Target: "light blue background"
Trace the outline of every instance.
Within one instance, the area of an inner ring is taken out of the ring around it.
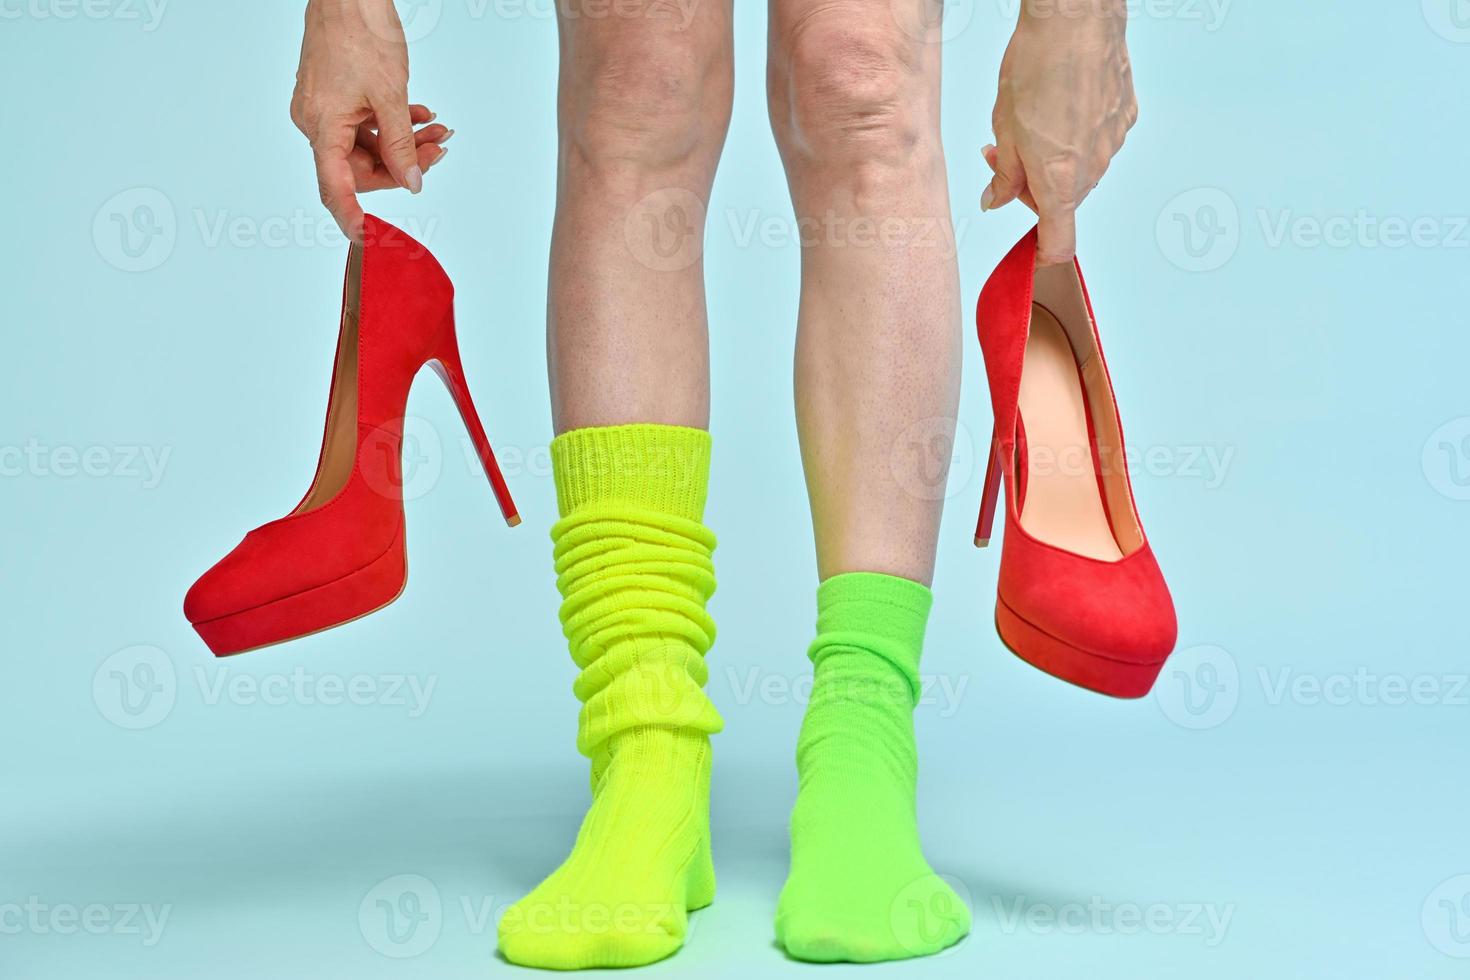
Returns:
[[[168,3],[156,25],[109,0],[80,13],[64,0],[3,0],[0,33],[8,187],[0,296],[0,520],[5,680],[0,686],[0,974],[8,978],[467,977],[511,972],[494,954],[493,914],[561,860],[587,795],[546,535],[553,508],[542,331],[554,157],[555,30],[545,7],[444,0],[418,14],[411,90],[459,133],[422,197],[377,196],[369,207],[422,233],[456,281],[467,370],[527,524],[508,532],[467,457],[450,399],[433,381],[417,387],[411,585],[397,605],[352,626],[229,662],[211,659],[179,612],[185,588],[244,532],[295,504],[316,462],[345,251],[318,210],[307,147],[286,119],[299,40],[299,4]],[[998,551],[975,552],[968,541],[979,492],[973,452],[991,425],[978,352],[967,330],[962,422],[925,665],[935,683],[920,714],[922,825],[931,862],[963,883],[976,909],[973,935],[949,955],[871,969],[890,977],[1464,977],[1470,951],[1465,594],[1470,420],[1466,181],[1470,8],[1443,0],[1367,3],[1158,0],[1138,5],[1130,33],[1143,115],[1122,156],[1083,211],[1080,242],[1133,449],[1137,496],[1179,604],[1181,648],[1153,698],[1118,703],[1056,683],[1003,651],[989,621]],[[742,0],[737,11],[737,104],[707,235],[717,457],[708,520],[721,537],[711,693],[728,722],[717,746],[714,819],[720,898],[696,920],[687,949],[649,975],[813,975],[772,946],[815,578],[789,395],[798,247],[740,238],[751,219],[789,230],[790,210],[763,109],[764,7]],[[1020,208],[979,215],[990,107],[1015,0],[960,0],[949,7],[944,122],[967,308],[991,266],[1029,223]],[[375,901],[413,887],[442,908],[407,945],[394,945]],[[124,252],[115,215],[165,231]],[[169,915],[159,936],[124,917],[130,904]],[[141,663],[163,690],[121,699]],[[365,704],[321,704],[321,693],[355,683]],[[94,904],[94,934],[56,929]],[[421,705],[394,684],[434,685]]]

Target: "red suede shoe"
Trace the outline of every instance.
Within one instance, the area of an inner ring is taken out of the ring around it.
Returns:
[[[320,461],[313,484],[293,513],[253,531],[189,590],[183,612],[212,651],[221,657],[279,643],[347,623],[384,607],[401,594],[407,578],[402,497],[401,448],[405,403],[414,377],[425,364],[432,366],[449,388],[474,443],[507,524],[515,526],[520,519],[475,411],[463,374],[454,325],[452,283],[428,249],[397,228],[369,214],[364,225],[364,245],[352,245],[348,260],[339,341]]]
[[[1115,399],[1079,264],[1036,267],[1037,232],[1034,228],[1013,248],[988,279],[977,304],[977,326],[989,381],[995,427],[975,541],[982,548],[990,541],[1001,474],[1006,478],[1007,522],[999,575],[996,625],[1002,641],[1024,661],[1073,684],[1119,698],[1146,696],[1176,643],[1177,625],[1170,593],[1145,536],[1135,508]]]

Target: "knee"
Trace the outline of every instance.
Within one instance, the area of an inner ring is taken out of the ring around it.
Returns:
[[[820,164],[833,163],[851,167],[905,167],[930,141],[937,143],[937,107],[928,55],[921,44],[886,19],[872,24],[854,20],[839,5],[830,13],[808,18],[790,29],[778,48],[784,64],[782,91],[772,93],[773,126],[788,158]]]
[[[663,35],[599,48],[578,59],[570,72],[568,93],[563,97],[561,133],[564,154],[595,171],[643,174],[675,171],[690,165],[707,165],[712,174],[729,121],[733,89],[729,53],[706,49]]]

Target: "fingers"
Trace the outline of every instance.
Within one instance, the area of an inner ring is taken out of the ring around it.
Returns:
[[[356,197],[357,183],[351,166],[345,156],[340,154],[315,150],[314,154],[321,200],[345,235],[354,242],[361,242],[364,220],[364,213]]]
[[[351,163],[357,189],[361,192],[394,189],[400,186],[395,178],[390,174],[376,155],[360,148],[353,153]],[[416,150],[416,161],[421,170],[426,173],[441,161],[448,151],[440,142],[427,141],[419,144]]]
[[[982,148],[982,156],[993,171],[997,169],[998,151],[994,145],[988,145]],[[1038,210],[1035,200],[1028,187],[1019,194],[1017,199],[1021,201],[1025,206],[1034,212]],[[982,194],[982,209],[985,209]]]
[[[1071,261],[1076,252],[1075,205],[1049,204],[1043,199],[1039,212],[1037,265],[1054,265]]]
[[[399,185],[416,194],[421,192],[423,171],[417,159],[415,136],[410,108],[406,99],[397,94],[372,97],[370,102],[378,124],[378,152],[385,167]]]
[[[432,143],[441,145],[453,135],[454,131],[444,126],[435,124],[418,130],[415,137],[416,145],[421,146],[427,143]]]
[[[981,203],[982,212],[1001,207],[1018,198],[1027,188],[1026,172],[1019,155],[1013,143],[1004,141],[995,148],[994,161],[987,154],[987,161],[994,171],[994,177],[982,194]]]
[[[357,145],[367,152],[376,160],[380,159],[379,138],[374,119],[370,118],[358,126],[356,141]],[[415,144],[420,145],[429,142],[440,144],[445,143],[455,132],[440,124],[427,125],[415,132]]]
[[[1017,199],[1038,215],[1038,244],[1037,263],[1044,266],[1065,263],[1074,258],[1076,247],[1075,216],[1077,205],[1091,187],[1086,188],[1078,195],[1071,186],[1055,186],[1060,179],[1064,185],[1071,183],[1066,174],[1039,167],[1035,170],[1036,182],[1030,179],[1031,172],[1018,161],[1013,165],[1007,161],[1004,150],[988,144],[982,151],[982,155],[996,175],[982,196],[982,210],[991,210]],[[1018,181],[1014,175],[1018,170],[1021,176]],[[1006,170],[1007,166],[1015,166],[1015,170]]]

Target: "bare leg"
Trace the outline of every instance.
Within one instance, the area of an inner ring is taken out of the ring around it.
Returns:
[[[777,906],[776,937],[791,957],[816,961],[877,961],[932,954],[958,941],[970,928],[970,914],[951,886],[934,872],[921,851],[916,818],[918,757],[911,714],[920,688],[919,668],[956,407],[959,366],[957,275],[939,131],[940,45],[926,42],[918,29],[926,0],[772,0],[769,107],[803,238],[796,372],[797,417],[814,526],[819,574],[817,636],[807,651],[813,663],[812,688],[797,745],[799,792],[791,817],[791,869]]]
[[[637,966],[669,956],[683,944],[691,911],[710,905],[716,887],[709,840],[710,740],[722,722],[703,690],[714,627],[704,605],[713,590],[713,535],[701,524],[709,462],[707,335],[701,258],[704,214],[730,111],[732,80],[729,0],[688,6],[659,0],[632,5],[566,0],[559,4],[561,55],[559,183],[549,291],[548,356],[557,439],[550,445],[560,518],[551,528],[563,627],[579,675],[572,689],[582,703],[576,747],[590,760],[591,803],[567,859],[498,921],[499,950],[512,963],[543,968],[575,969]]]
[[[847,571],[877,571],[930,584],[958,397],[960,346],[957,273],[939,128],[940,45],[915,37],[926,0],[772,0],[768,89],[771,115],[802,233],[802,283],[796,356],[797,417],[822,579]]]
[[[729,119],[733,87],[729,0],[689,7],[670,3],[665,16],[619,14],[617,5],[560,3],[559,171],[548,302],[548,360],[556,431],[637,421],[705,427],[708,419],[708,353],[702,255],[705,209]]]

